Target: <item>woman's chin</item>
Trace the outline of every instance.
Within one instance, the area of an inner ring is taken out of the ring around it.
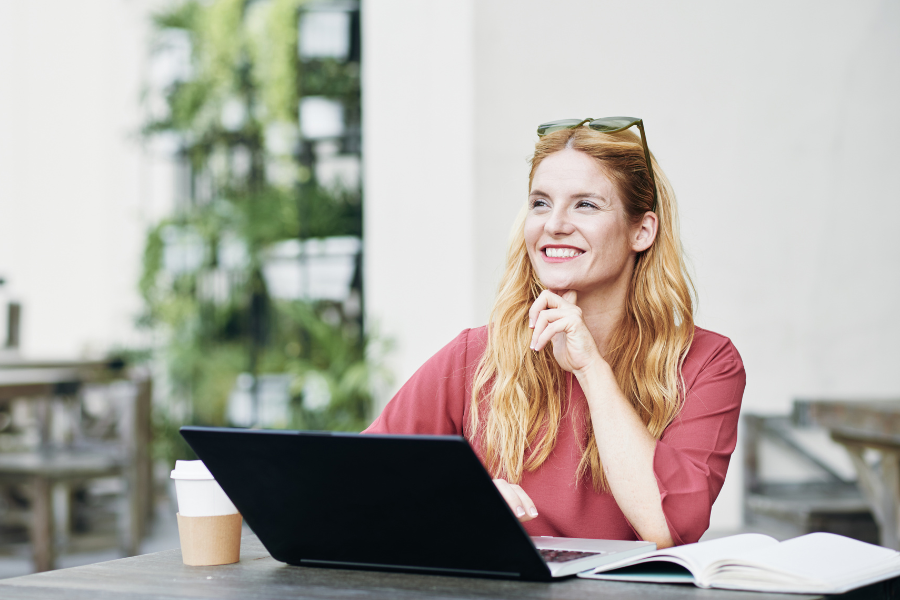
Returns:
[[[543,280],[542,278],[541,282],[544,287],[554,292],[555,293],[572,290],[577,292],[581,290],[582,286],[580,282],[570,280],[556,279]]]

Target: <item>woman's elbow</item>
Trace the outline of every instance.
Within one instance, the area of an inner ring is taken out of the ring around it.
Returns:
[[[644,537],[644,541],[653,542],[655,543],[658,550],[673,547],[675,544],[671,535],[667,532],[659,534],[653,535],[646,537]]]

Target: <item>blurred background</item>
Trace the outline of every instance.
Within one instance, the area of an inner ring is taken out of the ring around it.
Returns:
[[[732,338],[748,374],[740,442],[712,516],[710,535],[753,529],[788,537],[814,528],[898,546],[900,417],[900,235],[900,199],[890,167],[900,159],[900,5],[889,0],[728,3],[494,0],[444,2],[272,0],[33,0],[0,2],[0,434],[0,577],[174,546],[168,474],[175,458],[193,458],[176,433],[182,423],[360,431],[422,363],[463,329],[485,324],[504,262],[507,234],[527,192],[527,172],[537,124],[553,119],[629,115],[644,118],[648,142],[679,196],[684,242],[699,298],[697,324]]]

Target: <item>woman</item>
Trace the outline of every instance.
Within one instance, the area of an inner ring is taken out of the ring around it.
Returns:
[[[734,444],[745,375],[740,356],[727,338],[694,326],[690,282],[685,269],[678,233],[676,201],[668,181],[648,151],[640,119],[616,118],[542,124],[531,167],[528,203],[514,230],[505,271],[488,327],[464,331],[430,360],[403,387],[366,432],[465,435],[493,477],[500,492],[530,534],[609,539],[645,539],[663,547],[697,541],[708,526],[711,507],[722,486]],[[641,138],[627,129],[637,124]]]

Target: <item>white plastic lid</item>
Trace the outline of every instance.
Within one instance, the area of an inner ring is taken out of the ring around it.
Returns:
[[[189,460],[177,460],[175,468],[170,475],[171,479],[194,480],[214,480],[213,476],[205,465],[201,460],[187,461]]]

